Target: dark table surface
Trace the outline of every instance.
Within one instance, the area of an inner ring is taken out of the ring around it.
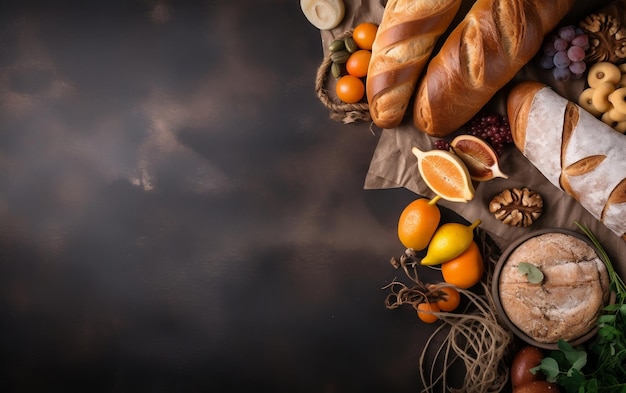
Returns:
[[[314,93],[314,77],[322,58],[319,30],[307,22],[296,0],[185,1],[132,0],[124,1],[1,2],[0,8],[0,350],[4,361],[0,373],[2,392],[218,392],[252,390],[314,392],[419,391],[418,360],[423,343],[435,327],[421,323],[411,310],[385,310],[383,287],[399,274],[387,261],[402,251],[395,229],[400,210],[417,196],[406,190],[363,190],[363,183],[379,134],[364,123],[347,125],[333,121]],[[458,218],[446,211],[447,221]]]

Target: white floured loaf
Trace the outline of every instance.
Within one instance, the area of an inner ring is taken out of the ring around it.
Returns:
[[[617,235],[626,240],[626,135],[619,133],[576,104],[560,96],[548,86],[538,82],[528,81],[516,85],[508,95],[507,108],[513,139],[516,146],[541,173],[553,184],[566,192],[575,199],[589,212]]]

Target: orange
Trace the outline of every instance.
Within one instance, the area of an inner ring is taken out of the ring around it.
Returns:
[[[453,152],[438,149],[434,149],[429,151],[422,151],[413,146],[412,151],[418,160],[418,169],[422,178],[429,188],[436,194],[449,201],[456,202],[466,202],[474,198],[475,192],[469,172],[465,163],[457,156]]]
[[[463,289],[469,288],[480,282],[484,271],[484,266],[483,259],[476,241],[472,241],[466,251],[457,257],[440,265],[444,281]]]
[[[358,77],[365,77],[367,74],[370,61],[371,57],[371,51],[361,49],[351,54],[346,63],[346,69],[349,74]]]
[[[451,287],[439,287],[438,290],[445,293],[444,297],[436,302],[437,306],[439,307],[441,311],[448,311],[446,312],[454,311],[459,305],[461,300],[459,291]]]
[[[352,36],[353,39],[359,48],[369,50],[371,50],[377,32],[378,26],[373,23],[365,22],[356,26],[353,31]]]
[[[436,203],[441,197],[437,196],[432,199],[421,198],[413,201],[405,207],[400,216],[398,224],[398,236],[400,241],[404,247],[413,249],[416,251],[421,251],[427,247],[431,239],[439,224],[441,216],[440,211]]]
[[[336,88],[336,94],[343,102],[348,103],[355,103],[360,101],[363,97],[365,93],[365,86],[363,82],[359,78],[352,75],[344,75],[337,81]]]
[[[433,323],[437,321],[438,317],[431,313],[439,312],[440,310],[436,303],[423,302],[416,306],[418,316],[423,322],[428,323]]]

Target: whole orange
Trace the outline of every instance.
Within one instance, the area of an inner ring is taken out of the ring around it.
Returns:
[[[367,74],[370,61],[371,57],[371,51],[361,49],[351,54],[347,61],[345,65],[347,72],[351,75],[358,77],[365,77]]]
[[[479,248],[476,242],[473,240],[467,250],[457,257],[440,265],[444,281],[463,289],[467,289],[480,282],[484,271],[484,265],[482,256]]]
[[[336,94],[343,102],[348,103],[355,103],[360,101],[363,97],[365,93],[365,86],[363,82],[359,78],[352,75],[344,75],[337,81],[336,86]]]
[[[416,308],[418,316],[423,322],[428,323],[433,323],[438,320],[438,316],[432,313],[441,311],[440,310],[436,303],[423,302],[417,305]]]
[[[416,251],[420,251],[426,248],[438,226],[441,218],[441,213],[436,203],[441,198],[438,195],[430,200],[423,198],[415,200],[405,207],[400,216],[398,223],[398,236],[400,241],[404,247],[413,249]]]
[[[448,311],[446,312],[454,311],[459,305],[461,300],[459,291],[452,287],[441,287],[437,289],[445,293],[445,298],[439,299],[436,303],[441,311]]]
[[[378,27],[375,23],[365,22],[361,23],[355,27],[352,34],[352,38],[360,49],[371,50],[377,31]]]

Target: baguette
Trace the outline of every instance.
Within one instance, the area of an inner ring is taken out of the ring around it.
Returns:
[[[368,70],[366,91],[371,118],[376,125],[382,128],[392,128],[398,126],[403,119],[412,97],[419,77],[432,53],[436,41],[449,27],[461,4],[461,0],[388,0],[372,48],[372,54]]]
[[[507,99],[507,110],[512,134],[515,145],[532,164],[553,184],[568,193],[596,218],[617,235],[626,241],[626,136],[616,131],[576,104],[562,97],[542,83],[528,81],[516,85],[510,92]]]
[[[573,6],[575,0],[553,0],[547,3],[543,0],[477,0],[461,22],[455,28],[444,43],[438,54],[431,59],[423,79],[418,83],[414,105],[413,118],[416,128],[432,136],[443,137],[457,130],[468,121],[531,60],[541,47],[544,37],[552,31]]]

